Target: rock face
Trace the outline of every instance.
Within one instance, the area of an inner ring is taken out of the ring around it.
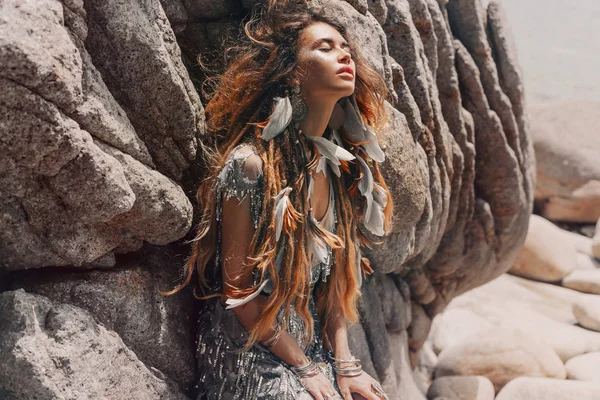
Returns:
[[[89,16],[82,3],[70,2],[66,5],[54,0],[10,1],[0,4],[0,51],[2,61],[0,115],[3,120],[0,165],[0,203],[3,211],[0,223],[0,256],[5,267],[11,270],[49,266],[109,266],[114,264],[113,251],[134,251],[144,242],[165,245],[182,237],[191,228],[192,206],[179,184],[156,170],[165,157],[159,157],[147,149],[154,142],[138,134],[144,131],[135,126],[130,106],[143,114],[147,124],[165,127],[161,142],[173,141],[168,134],[188,135],[185,156],[179,156],[181,167],[187,167],[194,156],[199,134],[202,128],[201,105],[175,48],[169,57],[158,52],[170,39],[172,48],[174,37],[164,17],[161,26],[149,21],[150,16],[138,7],[133,7],[146,19],[138,21],[140,25],[153,30],[154,34],[148,34],[156,44],[153,49],[138,42],[137,52],[101,44],[102,39],[88,30]],[[101,74],[102,63],[93,61],[88,48],[101,52],[100,58],[121,72],[131,69],[104,48],[110,48],[140,66],[140,51],[146,51],[149,59],[165,64],[155,70],[169,71],[171,80],[149,72],[128,76],[119,86],[106,74]],[[148,75],[161,82],[155,97],[165,96],[171,109],[149,115],[148,110],[156,108],[136,101],[131,92],[143,92],[150,100],[149,92],[139,88],[149,80]],[[179,120],[174,110],[189,110],[186,130],[166,128]],[[116,9],[117,2],[97,2],[113,8],[115,15],[137,19],[136,15]],[[164,115],[173,115],[173,122],[156,119]],[[122,31],[114,42],[127,42]],[[160,15],[160,7],[156,4],[150,8]],[[129,104],[119,100],[118,96],[127,97]],[[93,40],[93,46],[85,46],[85,40]]]
[[[255,1],[63,0],[8,0],[0,3],[0,209],[0,276],[7,276],[2,307],[8,307],[10,296],[25,296],[19,288],[45,295],[27,301],[54,305],[69,303],[60,312],[79,321],[91,318],[84,309],[124,339],[102,331],[96,322],[81,323],[82,335],[110,336],[117,341],[95,341],[108,365],[111,356],[132,370],[120,380],[104,369],[96,371],[97,382],[112,382],[117,389],[148,391],[147,398],[178,398],[177,390],[154,382],[141,362],[174,379],[182,389],[194,381],[193,351],[188,346],[193,328],[193,307],[184,295],[162,304],[155,291],[169,288],[170,274],[160,274],[149,248],[184,254],[189,250],[173,244],[191,230],[194,191],[203,174],[194,164],[205,131],[203,108],[196,84],[204,79],[193,65],[197,56],[222,55],[224,39],[236,34]],[[532,210],[536,171],[520,69],[510,30],[499,1],[490,1],[486,9],[479,0],[388,0],[375,2],[328,0],[331,16],[343,24],[388,85],[394,101],[386,104],[390,125],[378,135],[387,157],[382,169],[396,202],[393,234],[367,255],[377,273],[367,279],[360,308],[363,319],[350,333],[352,348],[370,374],[380,379],[388,393],[409,393],[414,400],[425,398],[411,374],[435,316],[455,297],[500,276],[513,264],[524,242]],[[17,398],[49,397],[62,388],[46,386],[39,375],[31,393],[16,393]],[[65,367],[29,357],[26,368],[47,368],[49,374],[61,374]],[[83,353],[84,346],[77,335],[60,345],[76,354]],[[3,370],[3,382],[18,382],[19,368]],[[11,325],[13,338],[29,336],[26,325]],[[1,354],[14,354],[16,342],[2,341]],[[112,396],[84,386],[87,396]],[[118,313],[140,313],[129,321]],[[72,389],[62,377],[57,385]]]
[[[553,104],[534,105],[531,109],[531,124],[537,162],[537,183],[535,191],[535,201],[541,215],[551,220],[585,223],[595,223],[600,217],[600,164],[597,157],[600,152],[600,103],[581,101],[573,101]]]
[[[187,397],[178,390],[176,385],[148,369],[124,343],[116,333],[108,330],[96,322],[93,316],[80,308],[65,304],[57,304],[40,295],[25,293],[22,289],[0,294],[0,356],[3,360],[0,366],[0,392],[3,398],[19,399],[82,398],[128,398],[128,394],[135,393],[136,398],[157,398],[177,400],[183,400]]]

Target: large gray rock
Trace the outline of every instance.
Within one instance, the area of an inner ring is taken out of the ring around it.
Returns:
[[[600,352],[594,352],[582,355],[570,359],[565,365],[567,372],[567,378],[569,379],[583,381],[589,381],[600,384]]]
[[[578,300],[573,306],[573,313],[574,315],[582,326],[588,329],[600,332],[600,296],[591,296]]]
[[[509,329],[499,326],[468,337],[464,341],[446,349],[439,354],[438,363],[435,370],[436,379],[443,376],[456,375],[462,376],[479,375],[487,377],[493,384],[497,392],[510,381],[520,376],[543,377],[562,379],[566,378],[566,371],[562,362],[553,349],[517,329]]]
[[[512,381],[497,395],[496,400],[530,400],[534,399],[555,400],[565,400],[594,399],[600,398],[600,385],[589,382],[580,382],[574,381],[543,378],[537,378],[521,377]]]
[[[144,241],[162,245],[181,238],[191,227],[192,206],[179,185],[154,169],[154,163],[143,141],[139,138],[131,120],[108,90],[83,45],[87,29],[80,15],[85,15],[80,3],[73,12],[54,0],[33,0],[25,2],[5,1],[0,6],[0,53],[3,65],[0,74],[0,115],[3,120],[0,147],[0,204],[3,210],[0,226],[0,255],[3,267],[12,270],[48,266],[110,266],[114,264],[113,251],[130,251],[139,248]]]
[[[26,293],[23,289],[0,294],[0,391],[2,398],[13,399],[75,399],[84,398],[127,399],[156,398],[178,400],[188,399],[174,383],[163,376],[158,371],[154,372],[143,364],[114,331],[108,330],[97,322],[93,316],[78,307],[52,302],[44,296]]]
[[[600,259],[600,218],[599,218],[596,224],[595,228],[595,232],[593,237],[592,248],[592,253],[595,258]]]
[[[554,349],[563,362],[579,355],[600,350],[600,333],[591,331],[575,325],[577,321],[573,313],[573,305],[579,301],[593,295],[584,294],[555,285],[532,281],[505,274],[493,281],[460,296],[454,299],[445,311],[434,319],[431,334],[435,351],[439,352],[468,340],[469,336],[476,335],[495,326],[502,325],[521,330],[530,336]]]
[[[558,282],[572,272],[577,266],[577,251],[575,247],[567,237],[563,230],[559,228],[549,221],[537,215],[531,215],[529,227],[526,239],[521,251],[514,264],[509,271],[513,274],[527,278],[547,282]]]
[[[600,269],[592,265],[593,266],[586,269],[581,269],[573,271],[562,280],[562,285],[565,287],[587,293],[594,294],[600,294]],[[593,262],[588,259],[591,264]]]
[[[600,217],[600,165],[597,160],[600,149],[600,103],[581,100],[556,103],[535,105],[531,107],[531,125],[537,161],[537,183],[535,191],[535,200],[541,214],[551,220],[555,220],[586,223],[595,223]]]
[[[189,287],[176,295],[167,297],[159,295],[159,291],[170,288],[180,275],[179,267],[183,257],[175,251],[151,246],[147,246],[132,257],[124,258],[116,268],[107,271],[71,272],[51,270],[34,273],[29,270],[12,275],[12,287],[43,295],[55,303],[67,303],[88,311],[106,328],[117,333],[130,350],[135,352],[136,356],[147,365],[160,371],[183,387],[189,387],[195,384],[194,331],[197,311],[196,302]]]
[[[494,400],[495,392],[493,384],[488,378],[481,376],[450,376],[436,379],[429,388],[427,395],[429,400]]]

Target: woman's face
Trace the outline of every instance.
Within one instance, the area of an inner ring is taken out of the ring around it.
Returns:
[[[306,101],[316,98],[321,102],[327,99],[336,101],[343,97],[350,96],[354,91],[356,70],[351,48],[342,35],[332,26],[323,22],[315,22],[306,27],[300,34],[298,44],[298,64],[304,75],[300,84],[300,91]],[[339,71],[343,68],[349,69],[351,73]]]

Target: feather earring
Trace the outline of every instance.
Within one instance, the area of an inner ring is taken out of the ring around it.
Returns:
[[[293,111],[292,118],[295,122],[299,122],[306,116],[308,112],[308,108],[306,103],[302,98],[299,93],[300,93],[300,89],[297,85],[292,88],[292,93],[290,101],[291,101]]]

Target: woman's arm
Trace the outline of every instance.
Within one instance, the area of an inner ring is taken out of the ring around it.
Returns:
[[[332,321],[327,330],[327,336],[330,341],[330,345],[335,357],[341,359],[350,359],[351,357],[348,341],[346,320],[339,305],[340,304],[334,304],[331,313],[331,321]]]
[[[252,285],[252,276],[247,276],[241,283],[233,279],[240,273],[242,264],[248,255],[251,241],[255,230],[251,219],[250,208],[250,200],[248,196],[241,202],[234,196],[223,202],[222,223],[222,252],[223,266],[222,270],[225,294],[228,294],[228,282],[240,287],[248,287]],[[269,349],[274,354],[289,365],[297,366],[307,363],[308,359],[292,336],[284,331],[275,345]],[[261,313],[267,299],[264,295],[260,294],[250,301],[232,309],[240,322],[248,331],[253,328]],[[273,324],[270,335],[260,339],[261,343],[268,342],[274,335],[277,325]],[[244,167],[252,166],[252,155],[246,162]],[[245,171],[247,177],[252,178],[251,171]]]

